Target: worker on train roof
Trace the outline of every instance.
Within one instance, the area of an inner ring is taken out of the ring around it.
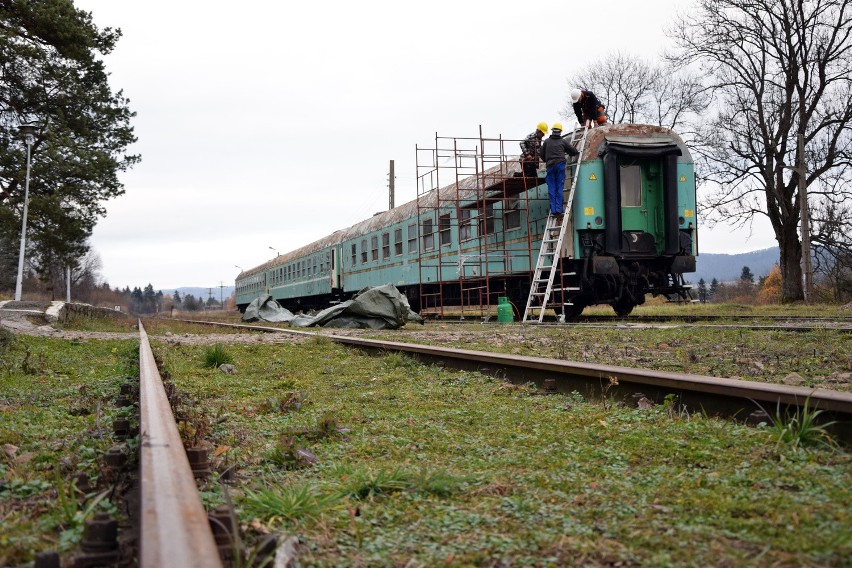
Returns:
[[[573,104],[573,109],[581,126],[587,126],[591,127],[606,124],[607,120],[604,106],[592,91],[575,88],[570,90],[570,97]]]

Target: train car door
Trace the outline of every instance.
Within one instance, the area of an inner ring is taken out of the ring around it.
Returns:
[[[619,173],[623,251],[658,254],[663,248],[665,232],[662,220],[664,211],[661,166],[659,160],[646,160],[624,157],[619,165]]]
[[[334,246],[331,250],[330,284],[332,290],[342,288],[343,271],[341,269],[341,260],[342,258],[340,246]]]

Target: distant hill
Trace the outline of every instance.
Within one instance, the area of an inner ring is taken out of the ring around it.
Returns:
[[[702,277],[709,284],[714,277],[721,282],[738,280],[741,276],[743,267],[748,266],[755,277],[755,282],[759,277],[768,275],[773,265],[779,262],[780,256],[778,247],[774,247],[745,253],[735,254],[724,254],[700,253],[697,259],[697,271],[686,275],[687,280],[692,283],[697,283]]]
[[[182,298],[188,294],[192,294],[195,298],[199,298],[205,301],[211,296],[217,301],[220,299],[220,286],[214,287],[181,287],[174,289],[165,289],[159,290],[165,295],[173,295],[176,289]],[[234,286],[223,286],[221,289],[221,295],[222,299],[227,299],[233,294]]]

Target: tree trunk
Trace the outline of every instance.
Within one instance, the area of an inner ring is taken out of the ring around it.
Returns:
[[[782,281],[781,300],[782,304],[804,300],[804,295],[802,279],[801,260],[802,250],[795,223],[789,222],[784,225],[782,232],[779,236],[780,262]]]

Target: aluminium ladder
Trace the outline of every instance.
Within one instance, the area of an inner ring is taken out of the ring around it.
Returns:
[[[560,253],[568,226],[573,204],[573,199],[578,179],[580,166],[588,132],[588,126],[583,126],[572,133],[571,144],[580,151],[573,164],[574,169],[570,189],[564,206],[562,215],[554,215],[549,213],[542,238],[540,251],[537,260],[529,295],[522,322],[542,322],[553,288],[553,284],[560,257]],[[533,314],[537,309],[537,315]]]

